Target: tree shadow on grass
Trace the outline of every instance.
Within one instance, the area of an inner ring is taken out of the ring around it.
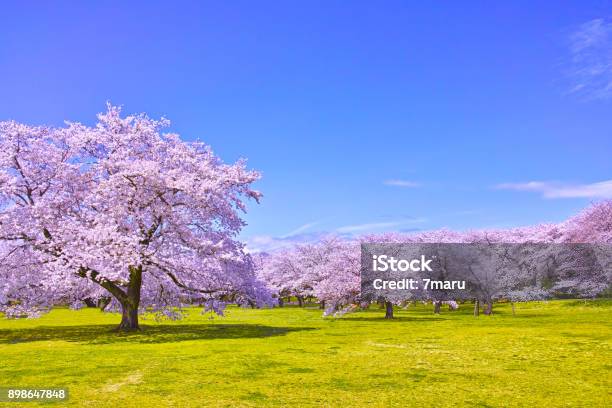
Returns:
[[[42,341],[63,341],[92,344],[131,343],[150,344],[200,340],[262,338],[281,336],[294,332],[316,330],[310,327],[276,327],[261,325],[237,324],[163,324],[161,325],[141,325],[141,330],[127,333],[115,331],[117,325],[45,326],[22,329],[0,330],[0,344],[12,344]]]

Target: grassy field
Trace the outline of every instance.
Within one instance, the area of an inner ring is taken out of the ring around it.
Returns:
[[[210,320],[194,309],[188,319],[176,322],[143,321],[143,332],[128,335],[111,332],[119,319],[117,315],[105,314],[93,309],[78,311],[59,309],[36,320],[0,320],[0,386],[69,387],[70,399],[60,405],[97,407],[308,406],[479,406],[483,407],[514,406],[550,407],[561,406],[612,406],[612,302],[555,301],[517,305],[517,316],[511,315],[510,305],[497,305],[494,316],[472,317],[470,305],[437,316],[425,305],[398,311],[393,322],[382,319],[384,313],[378,309],[355,313],[336,320],[321,318],[321,310],[291,307],[264,310],[230,308],[226,317]],[[27,402],[25,406],[50,405]],[[6,403],[11,408],[22,404]]]

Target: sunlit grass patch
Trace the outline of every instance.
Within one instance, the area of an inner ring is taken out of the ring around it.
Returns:
[[[407,310],[396,309],[394,320],[383,320],[384,311],[375,307],[337,319],[322,318],[319,309],[290,307],[259,310],[230,307],[226,317],[210,320],[195,310],[182,321],[144,321],[141,332],[125,334],[113,332],[119,316],[88,308],[79,312],[60,308],[37,320],[0,320],[0,385],[41,387],[64,386],[71,390],[67,406],[120,407],[286,406],[610,406],[612,383],[612,303],[608,301],[567,301],[519,303],[513,316],[510,304],[496,305],[493,316],[473,317],[468,303],[456,311],[433,315],[431,305],[410,306]]]

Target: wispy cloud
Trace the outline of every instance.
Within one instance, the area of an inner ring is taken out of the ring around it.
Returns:
[[[342,233],[350,233],[373,232],[393,228],[397,228],[411,224],[418,223],[422,223],[427,220],[423,218],[412,218],[414,219],[409,219],[385,222],[378,222],[349,225],[337,228],[335,232]]]
[[[600,182],[588,184],[573,184],[549,182],[535,181],[520,183],[504,183],[496,186],[497,189],[532,192],[536,192],[541,194],[545,198],[612,198],[612,179]]]
[[[299,244],[305,244],[318,242],[327,237],[335,236],[350,239],[355,238],[358,234],[380,232],[388,230],[394,230],[402,232],[411,232],[421,230],[410,226],[412,225],[426,222],[426,218],[406,218],[398,220],[385,222],[375,222],[343,226],[331,231],[321,231],[305,232],[320,222],[314,222],[302,225],[290,233],[282,236],[261,235],[253,236],[246,238],[246,250],[251,253],[266,252],[273,252],[285,248],[289,248]]]
[[[265,252],[272,252],[284,248],[292,247],[297,244],[305,244],[319,241],[324,237],[330,234],[323,232],[313,232],[309,233],[303,233],[297,234],[287,237],[278,237],[267,235],[259,235],[250,237],[246,239],[246,248],[249,253]]]
[[[569,74],[573,82],[569,92],[590,99],[606,99],[612,97],[612,21],[600,18],[586,22],[570,35],[570,65]]]
[[[389,180],[385,180],[382,184],[389,186],[403,187],[410,188],[420,187],[421,183],[416,182],[408,180],[395,179],[391,179]]]
[[[280,237],[281,238],[283,239],[291,237],[302,233],[306,231],[319,224],[319,220],[315,222],[307,223]]]

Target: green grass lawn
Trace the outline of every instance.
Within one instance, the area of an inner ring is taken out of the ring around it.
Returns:
[[[421,305],[396,312],[396,320],[383,320],[384,311],[375,308],[336,319],[322,319],[320,309],[291,307],[261,310],[229,308],[226,317],[210,320],[194,309],[188,318],[177,322],[142,321],[143,331],[129,335],[112,332],[120,317],[91,309],[75,311],[60,308],[36,320],[0,320],[0,386],[69,387],[70,399],[61,406],[120,407],[287,406],[403,406],[521,406],[542,407],[569,406],[612,406],[612,302],[555,301],[547,303],[520,304],[514,317],[509,305],[496,305],[495,315],[474,318],[467,303],[457,311],[433,315],[431,306]],[[24,406],[50,406],[27,401]],[[22,404],[6,403],[11,408]]]

